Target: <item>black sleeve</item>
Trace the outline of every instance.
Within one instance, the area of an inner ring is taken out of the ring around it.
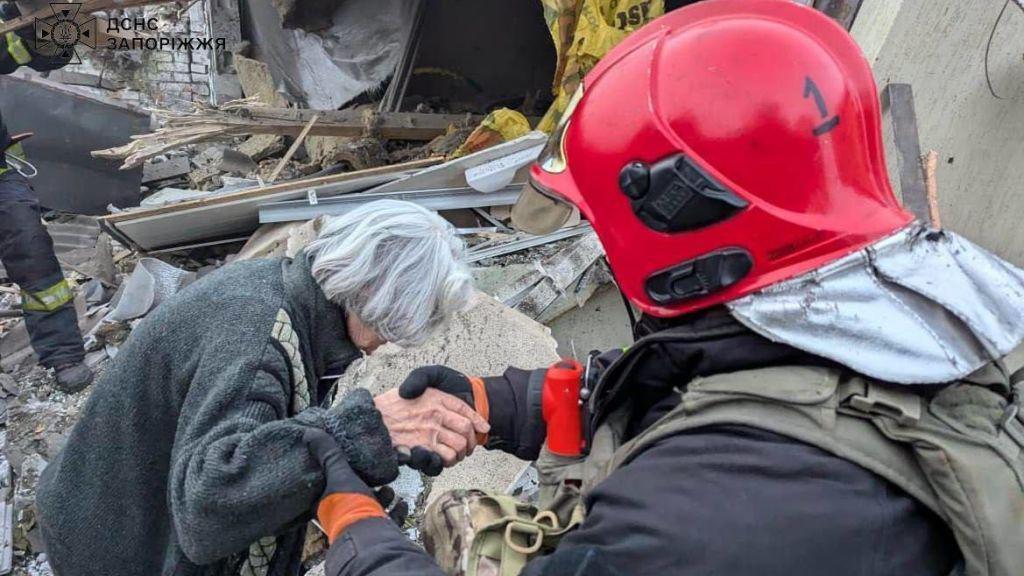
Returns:
[[[490,412],[489,419],[491,426],[487,448],[501,450],[525,460],[536,460],[546,437],[546,428],[541,409],[541,396],[546,369],[524,370],[509,367],[502,376],[484,378]]]
[[[372,518],[357,522],[348,528],[331,546],[327,554],[325,576],[445,576],[443,572],[426,552],[411,542],[389,518]]]

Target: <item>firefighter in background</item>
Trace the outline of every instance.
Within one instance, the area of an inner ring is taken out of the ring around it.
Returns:
[[[83,362],[85,354],[73,304],[73,292],[65,279],[54,252],[52,239],[42,223],[39,204],[27,179],[21,172],[32,168],[26,163],[21,142],[32,134],[10,135],[3,120],[3,113],[11,114],[13,110],[0,110],[0,236],[0,259],[9,278],[19,285],[22,292],[22,309],[32,345],[42,365],[54,369],[58,389],[71,393],[83,390],[92,380],[92,372]],[[39,71],[47,71],[63,67],[69,60],[64,57],[43,55],[33,52],[32,27],[0,35],[0,74],[10,74],[23,65]],[[13,2],[2,2],[0,6],[0,20],[10,20],[20,15]]]

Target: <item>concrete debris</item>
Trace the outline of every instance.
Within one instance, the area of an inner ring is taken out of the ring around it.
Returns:
[[[259,134],[250,137],[244,142],[237,146],[237,150],[246,155],[254,161],[258,161],[281,152],[285,149],[285,145],[284,138],[280,136],[271,134]]]
[[[342,163],[350,170],[362,170],[385,165],[390,163],[388,154],[381,140],[373,137],[354,138],[325,136],[311,136],[306,139],[305,146],[310,163],[325,168],[329,168]]]
[[[173,179],[177,179],[185,176],[191,171],[189,156],[181,155],[166,157],[159,157],[147,162],[143,165],[142,179],[143,184],[153,184]]]
[[[4,456],[14,472],[15,479],[11,509],[14,519],[13,544],[15,557],[26,558],[44,551],[35,517],[35,494],[39,475],[66,442],[67,436],[88,396],[89,390],[70,396],[54,390],[51,377],[46,370],[36,367],[21,376],[25,385],[19,396],[10,400],[3,449]]]
[[[225,183],[221,175],[224,174],[233,176],[244,177],[257,170],[258,166],[251,157],[244,153],[226,146],[212,146],[192,159],[196,168],[189,173],[188,178],[191,187],[197,189],[223,188]]]
[[[253,97],[267,106],[287,107],[288,101],[277,89],[267,64],[239,55],[234,55],[234,64],[243,94],[248,97]],[[284,150],[285,146],[284,138],[280,135],[268,134],[259,134],[251,137],[239,146],[238,150],[254,161],[258,161]]]
[[[282,256],[293,257],[306,245],[316,238],[324,221],[323,217],[303,222],[294,222],[266,224],[257,229],[237,254],[232,261],[241,261],[256,258],[265,258]]]
[[[506,284],[496,295],[499,300],[516,310],[530,317],[546,322],[553,319],[573,306],[581,307],[597,288],[609,281],[610,277],[599,260],[604,253],[595,233],[589,232],[556,254],[535,263],[535,269]],[[562,299],[561,305],[555,304]]]
[[[243,93],[246,97],[253,98],[267,106],[278,107],[287,107],[289,102],[277,89],[268,65],[260,61],[237,55],[234,58],[234,66],[239,78]]]

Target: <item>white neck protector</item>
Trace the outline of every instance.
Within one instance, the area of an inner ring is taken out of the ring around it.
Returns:
[[[992,361],[1003,358],[1024,340],[1024,272],[963,238],[947,231],[937,233],[915,223],[872,245],[811,272],[780,283],[727,304],[736,319],[764,337],[833,360],[867,376],[894,383],[919,384],[950,382],[964,377]]]

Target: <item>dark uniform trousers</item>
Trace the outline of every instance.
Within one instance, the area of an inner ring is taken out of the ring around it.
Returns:
[[[56,367],[84,360],[84,351],[71,291],[64,279],[53,249],[53,242],[42,222],[39,204],[27,180],[13,169],[8,169],[0,175],[0,260],[7,272],[7,276],[21,287],[24,317],[33,347],[43,366]],[[0,156],[0,170],[4,170],[5,164]]]

